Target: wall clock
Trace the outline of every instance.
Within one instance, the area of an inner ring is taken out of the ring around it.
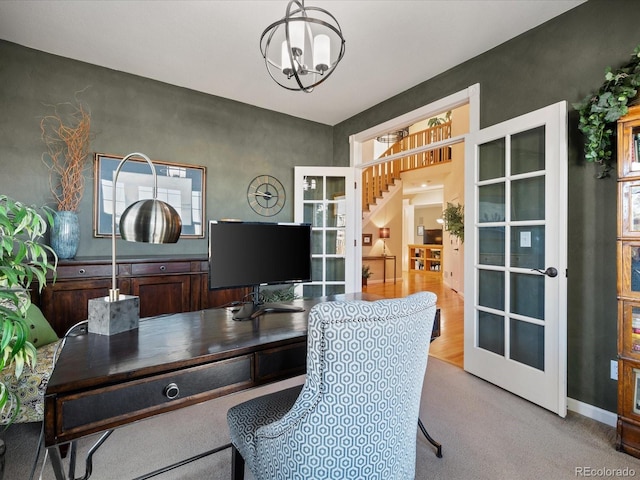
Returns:
[[[280,212],[284,206],[286,197],[285,191],[281,182],[275,177],[268,175],[259,175],[252,180],[249,185],[247,191],[247,199],[249,204],[254,211],[260,215],[265,216],[273,216]]]

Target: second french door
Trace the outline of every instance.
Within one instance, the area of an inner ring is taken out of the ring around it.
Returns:
[[[566,104],[562,102],[470,134],[466,144],[466,155],[470,172],[466,175],[465,242],[465,321],[464,366],[465,370],[564,417],[566,411],[567,170]]]
[[[349,167],[295,167],[294,178],[295,191],[294,208],[294,221],[312,224],[312,282],[303,285],[301,294],[305,297],[320,297],[330,295],[355,292],[359,285],[356,281],[356,248],[354,240],[355,199],[354,169]]]

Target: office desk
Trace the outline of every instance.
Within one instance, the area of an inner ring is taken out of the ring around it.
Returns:
[[[237,391],[302,374],[306,371],[307,311],[316,303],[327,300],[360,298],[371,300],[378,298],[364,293],[290,302],[304,308],[305,312],[289,313],[271,313],[250,321],[233,321],[231,312],[224,309],[214,309],[141,319],[138,329],[111,336],[105,336],[89,333],[67,338],[47,387],[45,398],[45,442],[58,480],[66,479],[59,446],[87,435],[116,428],[144,418],[182,408]]]
[[[366,256],[361,259],[369,261],[376,260],[383,260],[383,283],[386,283],[386,264],[387,260],[393,260],[394,270],[394,274],[393,281],[396,285],[396,270],[397,266],[396,257],[395,255],[382,255],[378,256]]]

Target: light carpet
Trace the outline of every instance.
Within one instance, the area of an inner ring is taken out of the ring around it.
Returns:
[[[494,480],[499,479],[541,479],[610,478],[640,477],[640,460],[615,450],[615,429],[571,412],[565,420],[549,412],[438,359],[430,358],[425,379],[420,415],[430,434],[443,444],[443,458],[437,458],[433,448],[418,431],[416,479]],[[252,397],[303,382],[303,377],[232,395],[135,423],[116,430],[95,455],[92,480],[115,480],[132,479],[170,464],[230,442],[225,414],[229,407]],[[39,424],[14,424],[1,435],[7,443],[6,480],[28,479],[40,428]],[[156,477],[160,480],[230,480],[231,455],[228,449]],[[84,475],[83,455],[99,436],[94,435],[80,441],[76,478]],[[42,479],[49,480],[55,478],[49,461],[44,467]],[[244,480],[254,479],[248,471]]]

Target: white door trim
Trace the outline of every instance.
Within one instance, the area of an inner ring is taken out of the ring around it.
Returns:
[[[476,132],[480,126],[480,84],[474,84],[464,89],[448,96],[395,118],[350,136],[350,166],[354,168],[354,177],[358,186],[354,207],[356,212],[362,212],[362,199],[360,193],[360,181],[362,169],[380,162],[374,161],[364,163],[362,157],[362,144],[367,141],[385,133],[402,128],[422,120],[427,119],[446,111],[450,110],[469,103],[469,133]],[[362,235],[362,215],[356,215],[355,222],[353,226],[355,240],[357,244],[355,271],[360,272],[362,265],[361,239]],[[465,139],[449,139],[448,144],[457,143]],[[389,161],[388,157],[383,161]]]

